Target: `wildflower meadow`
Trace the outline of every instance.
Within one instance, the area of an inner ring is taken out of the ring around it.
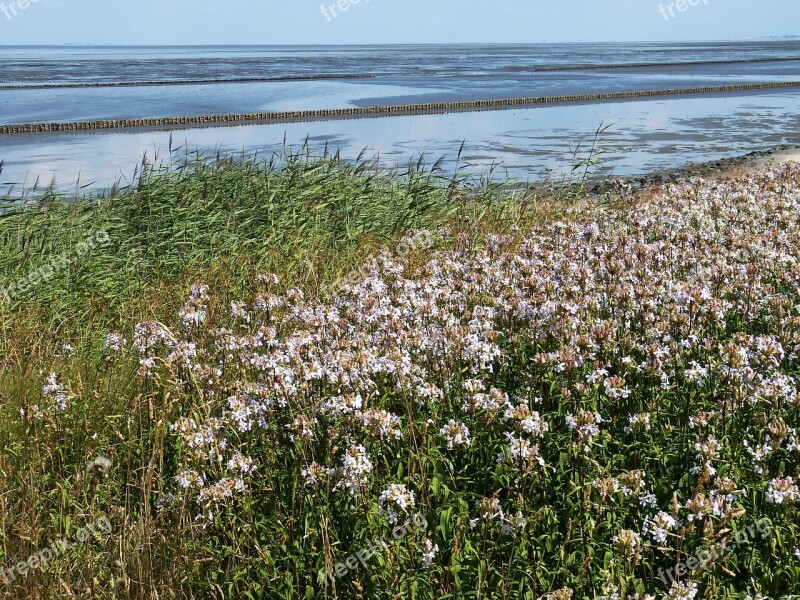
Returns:
[[[800,455],[798,377],[800,330],[800,167],[788,167],[716,181],[697,178],[636,194],[621,185],[605,197],[575,197],[555,207],[489,219],[501,205],[485,205],[465,214],[470,195],[448,195],[440,219],[398,229],[396,242],[375,245],[352,276],[326,294],[296,273],[318,269],[311,260],[253,273],[244,286],[232,287],[224,269],[187,268],[184,279],[149,296],[181,295],[180,301],[121,307],[113,323],[85,317],[54,320],[49,334],[23,348],[4,334],[2,489],[0,496],[0,561],[10,565],[48,545],[48,539],[108,514],[108,535],[92,538],[26,577],[0,583],[8,597],[75,598],[460,599],[778,599],[800,595]],[[397,244],[421,235],[431,243],[398,254]],[[22,329],[34,316],[7,317]]]

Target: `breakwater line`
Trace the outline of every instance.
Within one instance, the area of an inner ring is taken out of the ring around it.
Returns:
[[[321,75],[297,75],[266,77],[247,77],[203,79],[182,79],[178,80],[130,81],[71,82],[57,83],[25,84],[0,84],[0,91],[14,91],[60,89],[108,88],[127,87],[187,86],[194,85],[292,82],[335,80],[373,79],[376,75],[364,74],[325,74]]]
[[[793,81],[668,89],[518,98],[425,103],[382,106],[290,111],[151,118],[119,119],[74,122],[11,124],[0,126],[0,135],[130,129],[137,128],[181,129],[201,127],[215,127],[293,122],[304,122],[356,118],[374,118],[394,116],[413,116],[465,111],[496,110],[576,103],[630,100],[659,97],[699,95],[800,88],[800,81]]]

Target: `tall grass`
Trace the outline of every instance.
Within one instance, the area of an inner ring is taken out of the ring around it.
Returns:
[[[176,168],[152,168],[145,159],[133,185],[122,192],[115,188],[106,196],[71,198],[51,187],[34,200],[7,200],[0,212],[0,290],[38,270],[54,256],[72,256],[78,243],[100,232],[107,234],[107,243],[36,284],[12,299],[11,311],[37,311],[43,318],[83,321],[92,318],[111,322],[129,316],[127,304],[153,289],[203,273],[203,278],[224,278],[226,288],[242,288],[259,272],[285,272],[290,280],[316,292],[342,274],[357,267],[362,258],[378,248],[389,246],[408,230],[435,226],[459,218],[483,218],[508,223],[522,207],[507,197],[500,201],[497,186],[484,179],[469,184],[460,176],[443,173],[440,162],[428,166],[421,158],[404,172],[382,170],[373,160],[340,161],[338,155],[315,158],[305,149],[272,161],[191,158]]]

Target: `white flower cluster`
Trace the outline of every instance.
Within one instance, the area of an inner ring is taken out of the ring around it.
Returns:
[[[569,430],[574,432],[576,440],[575,445],[583,448],[583,451],[588,453],[595,437],[599,435],[600,431],[599,425],[603,422],[601,414],[583,410],[574,415],[568,415],[566,418],[566,423]]]
[[[460,449],[468,449],[471,443],[469,430],[463,423],[459,423],[452,419],[451,418],[447,425],[441,428],[440,433],[447,441],[447,447],[451,450],[455,448]]]
[[[349,447],[346,451],[342,459],[342,465],[340,471],[340,481],[336,484],[335,489],[344,489],[354,496],[358,494],[367,486],[373,467],[368,454],[364,446],[359,444]]]
[[[698,591],[698,587],[696,583],[692,582],[687,583],[683,582],[674,582],[665,596],[665,600],[693,600],[697,595]]]
[[[643,528],[642,536],[650,536],[657,543],[662,545],[666,543],[669,531],[677,529],[677,521],[671,515],[661,510],[656,516],[646,521]]]
[[[409,490],[404,484],[391,484],[388,488],[381,493],[379,497],[379,507],[381,512],[390,524],[395,524],[402,515],[407,515],[409,510],[416,506],[414,492]]]
[[[792,477],[785,477],[783,478],[776,478],[770,481],[766,495],[767,502],[774,504],[794,503],[800,499],[800,493],[796,484]]]

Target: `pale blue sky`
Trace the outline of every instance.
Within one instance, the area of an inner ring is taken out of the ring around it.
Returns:
[[[3,0],[6,9],[0,13],[0,44],[60,44],[64,43],[125,44],[353,44],[384,43],[491,42],[653,41],[719,39],[749,39],[800,34],[800,0],[690,0],[700,3],[681,12],[674,7],[670,18],[667,7],[678,0],[535,0],[362,0],[337,16],[321,14],[321,0],[32,0],[27,8],[18,7],[27,0]],[[665,12],[659,13],[659,4],[664,4]],[[333,4],[336,0],[325,0],[324,4]],[[339,0],[347,4],[357,0]]]

